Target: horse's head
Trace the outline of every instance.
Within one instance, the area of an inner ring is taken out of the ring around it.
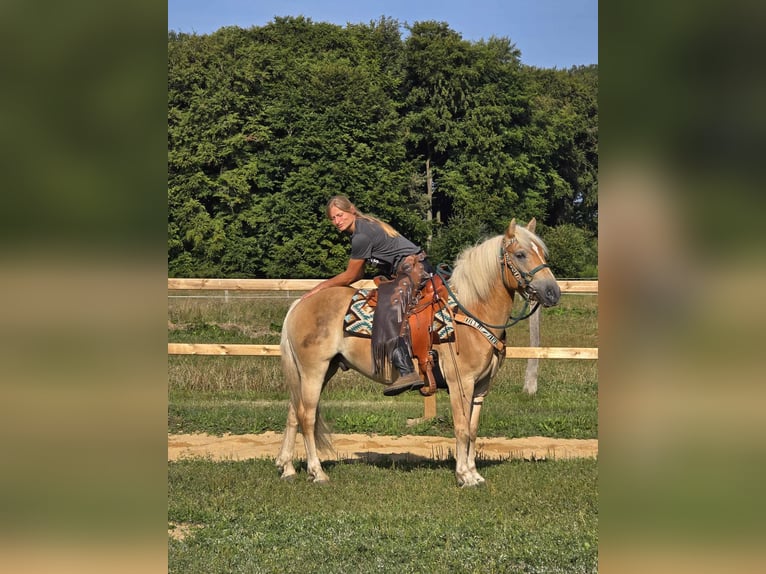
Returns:
[[[515,218],[510,222],[503,238],[500,257],[503,268],[502,274],[504,283],[509,290],[515,290],[532,301],[538,302],[545,307],[551,307],[558,303],[560,296],[560,289],[557,282],[546,261],[547,249],[544,243],[534,232],[537,221],[533,218],[525,227],[517,226]]]

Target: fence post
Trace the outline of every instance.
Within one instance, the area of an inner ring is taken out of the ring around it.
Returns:
[[[430,419],[435,418],[436,414],[436,394],[424,397],[424,419]]]
[[[523,390],[529,394],[535,394],[537,390],[538,375],[539,359],[535,358],[528,359]],[[539,311],[535,313],[529,318],[530,334],[530,347],[540,347],[540,320],[541,312]]]

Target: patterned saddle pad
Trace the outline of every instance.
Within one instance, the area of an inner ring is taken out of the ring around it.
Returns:
[[[346,335],[370,338],[372,333],[372,328],[374,309],[369,304],[367,299],[370,289],[360,289],[353,296],[344,319],[344,331]],[[432,333],[437,333],[439,341],[446,342],[453,340],[454,326],[450,315],[446,308],[442,308],[435,314],[432,329]],[[451,309],[457,306],[451,296],[447,302]]]

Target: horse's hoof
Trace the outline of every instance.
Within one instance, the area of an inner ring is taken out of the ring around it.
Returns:
[[[281,476],[280,479],[285,482],[293,482],[296,478],[297,475],[296,474],[292,474],[292,475],[285,476]]]
[[[328,485],[330,482],[329,478],[324,477],[320,478],[313,477],[309,477],[309,479],[308,480],[314,484],[323,485]]]
[[[467,481],[469,480],[461,481],[457,481],[457,486],[461,488],[467,488],[482,487],[486,486],[486,481],[482,479],[483,480],[475,480]]]

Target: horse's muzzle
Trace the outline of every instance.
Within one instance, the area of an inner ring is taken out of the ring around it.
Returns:
[[[545,279],[541,280],[535,280],[530,283],[529,290],[530,298],[538,302],[545,307],[555,306],[559,301],[561,293],[558,283],[552,279]]]

